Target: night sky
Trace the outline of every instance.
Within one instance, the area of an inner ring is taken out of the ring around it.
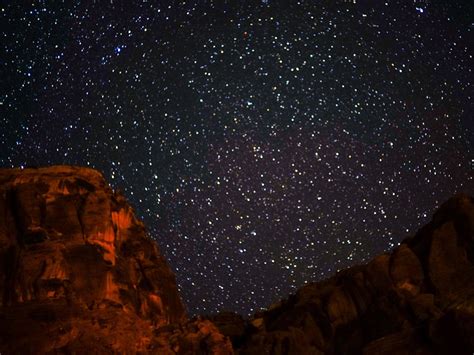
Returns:
[[[9,4],[1,7],[0,167],[72,164],[100,169],[114,188],[122,190],[151,232],[176,274],[181,292],[190,314],[232,310],[247,315],[284,297],[306,283],[333,275],[336,271],[364,261],[393,247],[429,220],[435,208],[456,192],[474,192],[473,63],[474,13],[471,1],[288,1],[233,1],[151,1],[124,5],[119,1],[77,5],[43,1],[30,5]]]

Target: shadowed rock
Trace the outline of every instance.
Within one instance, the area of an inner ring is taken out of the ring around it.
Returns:
[[[296,294],[248,320],[245,329],[233,345],[238,354],[442,354],[446,353],[471,354],[474,350],[474,200],[469,196],[459,195],[446,202],[435,214],[432,221],[413,237],[407,239],[392,252],[378,256],[366,265],[349,268],[324,281],[307,285],[299,289]],[[216,323],[222,332],[230,335],[231,324]]]

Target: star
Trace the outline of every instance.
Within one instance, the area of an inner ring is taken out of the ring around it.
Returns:
[[[191,315],[230,310],[246,315],[288,295],[304,284],[331,276],[337,270],[363,262],[391,248],[428,221],[439,204],[458,192],[474,192],[472,116],[472,69],[469,62],[470,2],[387,1],[370,3],[351,1],[320,3],[305,1],[284,3],[259,1],[225,3],[190,1],[168,4],[144,2],[122,6],[118,4],[12,3],[2,6],[2,90],[0,96],[0,166],[21,167],[61,164],[88,166],[102,171],[110,184],[130,201],[176,274],[178,285]],[[242,298],[242,289],[251,296]]]

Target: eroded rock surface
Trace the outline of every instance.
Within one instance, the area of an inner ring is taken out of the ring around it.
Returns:
[[[135,218],[133,211],[122,196],[113,192],[98,172],[92,169],[61,166],[36,169],[0,169],[0,353],[14,352],[37,353],[59,350],[76,352],[97,351],[145,351],[153,342],[153,331],[157,327],[186,320],[185,311],[179,296],[174,276],[155,244],[147,235],[143,224]]]

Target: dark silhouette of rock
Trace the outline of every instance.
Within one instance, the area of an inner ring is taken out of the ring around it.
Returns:
[[[248,325],[256,324],[254,328],[248,328],[235,348],[239,354],[407,354],[473,354],[474,347],[474,199],[465,195],[459,195],[451,199],[436,212],[431,223],[424,227],[413,237],[407,239],[392,252],[378,256],[366,265],[352,267],[340,272],[330,279],[303,287],[294,295],[249,320]],[[225,334],[229,324],[219,329]]]
[[[189,320],[180,299],[173,273],[123,197],[109,188],[101,174],[91,169],[59,166],[39,169],[0,169],[0,353],[130,353],[185,354],[377,354],[472,354],[474,350],[474,199],[460,194],[446,202],[434,215],[432,221],[392,251],[378,256],[368,263],[341,271],[329,279],[302,287],[295,294],[248,319],[229,312]]]
[[[242,341],[244,340],[244,336],[248,330],[252,328],[252,327],[242,316],[232,312],[221,312],[219,314],[207,317],[218,329],[230,339],[234,347],[238,347],[242,345]]]

